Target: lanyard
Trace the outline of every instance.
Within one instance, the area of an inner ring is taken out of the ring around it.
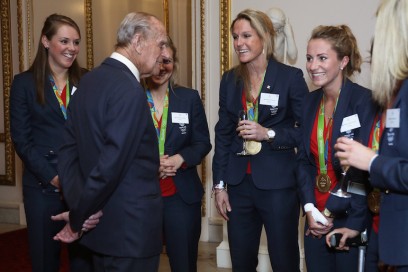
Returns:
[[[266,71],[265,71],[262,78],[262,82],[259,89],[258,94],[256,98],[252,99],[252,101],[248,101],[246,98],[246,93],[245,91],[243,92],[242,101],[243,106],[246,111],[248,115],[248,119],[251,121],[259,122],[258,121],[258,107],[259,103],[258,102],[262,88]]]
[[[381,112],[376,115],[376,116],[374,124],[373,123],[372,133],[370,136],[371,138],[369,142],[371,145],[371,149],[377,153],[378,155],[380,138],[381,136],[384,128],[384,124],[381,119],[382,119],[382,115]]]
[[[69,82],[68,77],[66,81],[65,92],[66,99],[65,100],[65,105],[61,95],[63,92],[60,94],[58,89],[52,76],[50,74],[49,77],[50,83],[52,87],[56,97],[58,101],[62,112],[65,119],[67,119],[67,108],[69,103],[70,97],[70,93]]]
[[[317,134],[318,149],[319,161],[320,174],[327,174],[328,151],[328,144],[330,136],[331,136],[333,120],[338,101],[338,97],[337,96],[336,103],[332,116],[329,119],[329,121],[326,127],[326,137],[324,137],[325,125],[324,101],[324,100],[324,95],[321,101],[318,119]]]
[[[166,135],[167,122],[168,116],[168,104],[169,106],[168,97],[169,90],[167,87],[167,89],[164,101],[162,117],[162,120],[160,125],[155,114],[156,110],[155,108],[153,99],[150,90],[146,90],[148,104],[149,106],[153,122],[156,129],[156,131],[158,138],[159,150],[160,156],[164,156],[164,147]]]

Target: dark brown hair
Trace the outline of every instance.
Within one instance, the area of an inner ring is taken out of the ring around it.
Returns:
[[[44,105],[45,103],[44,90],[46,77],[52,73],[48,60],[48,51],[43,45],[41,40],[43,36],[46,36],[48,40],[51,40],[53,36],[57,33],[58,29],[63,25],[67,25],[73,27],[77,31],[80,37],[80,30],[77,24],[70,18],[66,16],[57,14],[52,14],[46,18],[42,29],[37,51],[35,58],[32,64],[28,70],[33,73],[37,92],[37,100],[39,104]],[[81,76],[82,72],[80,67],[76,59],[68,70],[68,76],[69,80],[72,85],[77,85]]]

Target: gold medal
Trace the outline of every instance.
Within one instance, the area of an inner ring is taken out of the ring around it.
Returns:
[[[247,141],[245,147],[246,152],[250,155],[255,155],[259,153],[262,147],[262,144],[260,142],[254,141]]]
[[[316,177],[316,186],[321,193],[325,193],[329,192],[331,184],[331,182],[330,177],[326,174],[321,174]]]
[[[375,214],[379,214],[381,197],[381,192],[379,191],[373,190],[375,191],[371,191],[367,197],[368,206],[371,212],[372,212]]]

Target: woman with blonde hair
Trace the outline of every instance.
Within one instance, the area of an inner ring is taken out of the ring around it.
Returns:
[[[217,210],[228,223],[228,235],[233,271],[255,272],[258,262],[258,253],[262,228],[265,228],[271,265],[274,271],[299,271],[298,225],[299,205],[296,188],[295,169],[296,161],[295,150],[301,138],[300,123],[302,101],[308,90],[301,70],[278,62],[274,56],[274,39],[275,33],[270,18],[263,12],[247,9],[238,14],[231,26],[234,48],[239,60],[239,64],[224,74],[221,81],[219,96],[219,120],[215,128],[215,152],[213,160],[213,169],[214,191]]]
[[[344,138],[339,139],[335,147],[337,151],[336,156],[341,159],[341,165],[349,165],[369,172],[371,185],[381,192],[378,235],[379,261],[394,266],[398,272],[408,271],[408,234],[405,230],[408,226],[408,146],[406,142],[408,138],[408,8],[408,0],[383,0],[378,8],[372,59],[372,84],[373,98],[380,108],[379,117],[380,129],[378,154],[374,151],[357,142]]]

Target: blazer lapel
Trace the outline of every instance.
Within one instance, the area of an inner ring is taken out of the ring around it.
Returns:
[[[260,104],[261,100],[261,94],[264,93],[270,93],[268,94],[274,93],[275,85],[277,74],[277,67],[276,63],[272,60],[270,60],[268,64],[260,94],[259,95],[258,101],[259,105],[258,123],[262,123],[264,119],[269,117],[269,112],[270,106],[268,105],[262,105]]]
[[[173,130],[175,125],[179,125],[177,124],[173,124],[172,119],[172,112],[177,112],[177,98],[175,97],[174,90],[172,89],[170,90],[169,91],[169,101],[168,114],[167,121],[166,136],[166,140],[165,145],[167,146],[169,142],[171,142],[170,136],[172,131]]]
[[[304,138],[305,148],[309,159],[313,164],[315,163],[314,158],[312,158],[310,150],[310,139],[314,125],[314,122],[319,110],[319,106],[323,96],[323,90],[319,89],[315,91],[316,93],[307,94],[311,96],[312,96],[311,99],[310,108],[305,109],[303,113],[305,117],[304,122],[304,123],[300,125],[306,128],[306,132],[303,136]]]
[[[348,117],[344,115],[347,113],[347,108],[349,104],[351,95],[349,82],[347,79],[345,83],[342,87],[338,100],[333,119],[333,125],[331,142],[331,146],[333,146],[341,135],[340,131],[343,120],[343,118]]]
[[[46,100],[50,105],[50,106],[55,113],[59,116],[65,120],[65,119],[62,112],[57,98],[52,87],[48,78],[47,77],[44,83],[45,83],[45,96]]]

